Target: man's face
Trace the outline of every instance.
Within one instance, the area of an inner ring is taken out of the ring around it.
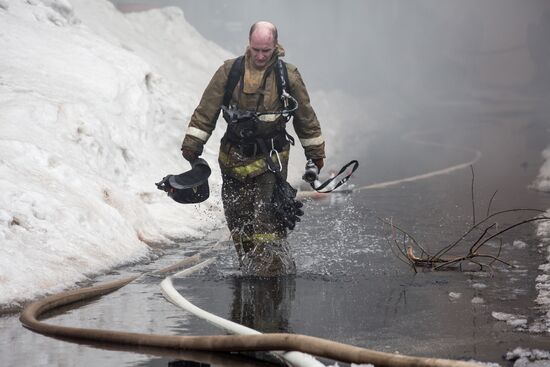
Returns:
[[[271,34],[264,32],[254,32],[250,38],[250,43],[249,43],[252,60],[255,66],[259,68],[264,67],[271,58],[275,49],[275,43]]]

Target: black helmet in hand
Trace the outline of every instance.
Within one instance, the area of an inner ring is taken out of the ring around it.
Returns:
[[[157,188],[166,192],[171,198],[177,202],[184,204],[199,203],[205,201],[209,196],[209,191],[208,178],[211,174],[211,170],[207,162],[201,158],[197,158],[192,163],[192,168],[191,170],[178,175],[166,175],[160,182],[156,183]]]

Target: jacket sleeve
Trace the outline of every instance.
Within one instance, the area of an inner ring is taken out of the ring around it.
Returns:
[[[216,72],[210,81],[202,96],[199,104],[192,115],[181,147],[189,149],[200,155],[202,153],[204,144],[208,141],[216,125],[220,107],[223,101],[223,97],[228,75],[227,62],[216,71]]]
[[[303,148],[307,159],[312,159],[325,158],[325,142],[321,130],[320,124],[314,111],[311,105],[309,96],[305,85],[299,72],[295,66],[287,64],[287,69],[289,77],[290,93],[298,102],[298,109],[294,112],[293,125]]]

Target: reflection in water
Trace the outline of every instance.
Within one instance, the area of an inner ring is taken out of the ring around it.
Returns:
[[[287,277],[269,278],[245,277],[235,277],[233,280],[233,301],[231,307],[231,320],[264,333],[277,332],[291,332],[289,321],[292,303],[294,299],[296,288],[295,279],[292,275]]]

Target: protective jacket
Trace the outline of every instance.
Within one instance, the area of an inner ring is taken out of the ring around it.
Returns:
[[[273,65],[278,58],[284,56],[284,50],[278,45],[271,60],[260,70],[253,64],[248,48],[245,54],[245,62],[244,75],[233,91],[230,103],[242,110],[261,112],[283,110],[283,104],[279,96]],[[192,116],[182,146],[201,155],[204,146],[215,127],[222,103],[230,69],[236,59],[226,60],[216,72],[205,90],[198,106]],[[293,121],[294,129],[305,151],[306,159],[325,158],[324,143],[319,122],[311,106],[308,93],[300,74],[295,66],[285,63],[288,72],[289,92],[298,102],[298,109],[294,112]],[[263,156],[256,146],[244,146],[233,141],[226,131],[220,147],[219,161],[222,172],[240,180],[256,177],[268,169]],[[288,161],[289,145],[284,137],[284,126],[283,117],[260,120],[255,132],[256,136],[263,138],[280,153],[278,158],[285,167]]]

